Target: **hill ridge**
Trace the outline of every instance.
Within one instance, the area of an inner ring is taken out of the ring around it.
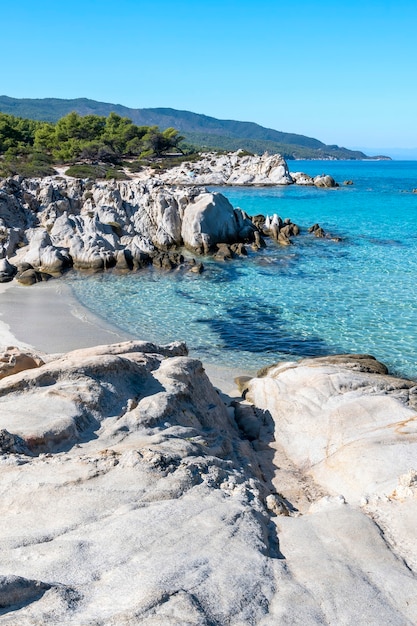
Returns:
[[[301,158],[314,159],[364,159],[368,158],[363,152],[351,150],[335,145],[326,145],[318,139],[295,133],[289,133],[265,127],[254,122],[222,119],[185,110],[179,110],[168,107],[144,108],[131,108],[123,105],[97,101],[85,97],[72,99],[50,98],[13,98],[2,94],[0,98],[0,111],[20,117],[53,122],[74,110],[81,115],[93,114],[106,116],[112,111],[124,117],[129,117],[137,125],[156,125],[162,128],[173,126],[183,134],[188,142],[210,149],[235,150],[240,148],[254,152],[280,153],[287,159]]]

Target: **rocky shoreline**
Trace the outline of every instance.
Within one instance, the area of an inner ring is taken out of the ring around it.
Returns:
[[[180,174],[175,167],[164,176],[146,173],[134,181],[113,181],[97,182],[58,176],[35,179],[10,178],[0,182],[0,281],[5,282],[15,278],[27,285],[60,275],[68,269],[95,271],[114,268],[120,271],[136,270],[151,264],[161,269],[172,269],[180,266],[197,273],[203,271],[203,264],[199,256],[211,254],[217,259],[224,260],[246,255],[245,244],[257,251],[264,246],[264,237],[271,237],[282,245],[291,245],[291,238],[299,234],[300,228],[288,219],[282,220],[278,215],[250,217],[239,208],[234,208],[222,194],[210,192],[195,183],[220,184],[219,170],[227,184],[253,184],[254,180],[264,184],[267,177],[271,184],[290,184],[293,180],[282,157],[240,157],[235,154],[211,159],[209,174],[203,173],[209,168],[205,160],[189,165],[200,171],[191,184],[184,185],[184,177],[189,180],[186,164],[182,166]],[[308,184],[306,175],[293,175],[298,184]],[[334,186],[333,178],[319,177],[324,186]],[[323,237],[326,233],[316,225],[314,236]]]
[[[220,395],[208,379],[200,361],[188,357],[184,343],[159,346],[137,340],[50,355],[27,349],[6,348],[0,358],[0,470],[3,488],[0,575],[0,622],[12,625],[51,624],[216,624],[272,626],[276,624],[413,623],[417,614],[417,553],[413,539],[416,510],[415,432],[416,384],[389,376],[384,366],[368,355],[344,355],[277,364],[253,377],[238,380],[245,399]]]
[[[162,345],[114,336],[110,328],[94,331],[95,321],[77,313],[70,324],[64,293],[54,293],[63,280],[29,289],[2,284],[2,297],[11,296],[0,330],[0,474],[2,487],[0,541],[0,624],[23,626],[40,624],[85,626],[143,624],[147,626],[321,624],[405,625],[417,622],[417,550],[414,539],[417,510],[417,382],[391,377],[384,366],[369,355],[341,355],[274,364],[254,375],[243,372],[231,386],[227,370],[207,373],[201,361],[189,357],[185,343]],[[36,279],[60,274],[68,265],[82,270],[139,267],[144,255],[158,260],[184,254],[177,262],[198,270],[200,254],[243,254],[244,243],[260,247],[264,236],[273,237],[279,246],[297,235],[298,226],[274,216],[249,217],[222,197],[195,186],[177,187],[154,181],[96,183],[56,177],[42,181],[8,179],[0,187],[2,270],[5,281],[29,271]],[[36,296],[43,302],[37,317],[23,304]],[[311,236],[324,237],[318,224],[311,227]],[[59,310],[50,306],[51,298],[63,303]],[[20,305],[12,297],[19,289]]]
[[[213,153],[203,153],[198,161],[184,161],[181,165],[170,168],[165,171],[160,171],[150,168],[146,168],[136,176],[137,180],[144,181],[152,178],[164,184],[186,186],[285,186],[293,184],[307,186],[314,186],[322,188],[331,188],[339,186],[331,176],[324,174],[313,177],[301,172],[290,172],[286,161],[280,154],[274,154],[250,155],[238,150],[237,152],[221,155]]]

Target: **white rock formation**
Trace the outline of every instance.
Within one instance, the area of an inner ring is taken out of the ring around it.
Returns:
[[[214,624],[274,626],[281,624],[320,625],[365,624],[373,626],[415,624],[417,615],[417,563],[415,541],[417,471],[402,471],[415,445],[415,385],[388,376],[372,358],[336,357],[276,365],[265,376],[247,381],[247,398],[260,406],[254,408],[247,401],[226,407],[206,377],[200,362],[186,357],[183,343],[162,347],[134,341],[44,357],[44,365],[7,376],[0,381],[0,477],[2,485],[0,539],[0,622],[11,626],[58,625],[209,625]]]
[[[294,182],[289,173],[287,164],[284,158],[279,154],[270,155],[266,152],[262,155],[246,155],[240,151],[220,156],[213,153],[203,154],[201,160],[194,162],[186,162],[165,172],[157,175],[162,181],[169,184],[183,185],[288,185]]]
[[[417,587],[417,548],[413,537],[417,514],[417,427],[416,423],[417,383],[388,376],[385,368],[370,356],[344,355],[276,364],[260,377],[247,382],[247,400],[255,404],[273,428],[274,474],[271,480],[276,489],[303,514],[296,519],[285,517],[276,518],[281,548],[297,581],[320,602],[325,615],[325,623],[415,624],[417,617],[417,605],[414,594]],[[355,589],[355,597],[351,596],[349,588]]]
[[[279,432],[280,441],[293,461],[304,468],[330,493],[341,494],[351,503],[359,504],[363,497],[381,497],[392,492],[397,485],[399,475],[403,474],[413,466],[417,457],[417,442],[404,435],[417,431],[414,421],[417,404],[417,387],[415,383],[394,378],[382,373],[379,364],[371,358],[348,357],[305,359],[298,364],[292,362],[279,364],[270,368],[267,376],[251,380],[247,397],[257,406],[271,412]]]
[[[161,624],[256,623],[267,614],[267,605],[274,592],[274,568],[276,547],[268,536],[270,520],[262,501],[260,476],[249,443],[241,439],[236,425],[205,374],[200,362],[183,356],[184,346],[176,345],[161,348],[140,341],[76,351],[50,361],[44,365],[0,380],[0,470],[2,487],[0,545],[0,622],[11,624],[126,624],[130,623]]]
[[[315,186],[319,187],[330,188],[335,187],[336,185],[335,181],[331,176],[323,174],[324,175],[320,175],[313,178],[313,182]]]
[[[287,163],[281,155],[277,154],[248,155],[241,151],[222,155],[214,153],[204,153],[198,161],[186,161],[165,171],[160,171],[147,168],[134,176],[138,180],[145,181],[153,178],[163,184],[187,186],[201,185],[206,186],[272,186],[297,184],[324,187],[335,187],[336,183],[333,178],[327,175],[316,176],[315,178],[300,172],[290,173]]]
[[[304,173],[300,172],[291,172],[291,176],[295,183],[299,185],[310,186],[314,185],[314,179],[310,176]]]
[[[102,269],[113,265],[119,260],[121,252],[128,251],[134,262],[139,256],[184,245],[197,249],[191,241],[204,239],[211,243],[252,241],[254,228],[249,218],[239,210],[235,210],[221,194],[209,194],[202,188],[170,188],[151,181],[142,183],[136,181],[100,182],[48,178],[41,180],[6,181],[0,200],[0,225],[3,229],[3,247],[0,251],[0,258],[10,256],[14,265],[28,263],[37,271],[55,275],[70,265],[77,269]],[[0,279],[6,281],[12,279],[16,270],[5,260],[0,266]],[[20,228],[23,223],[28,225],[27,229]]]
[[[252,223],[242,211],[234,208],[224,196],[220,194],[206,193],[199,196],[194,203],[188,205],[184,212],[181,233],[184,244],[191,249],[208,248],[217,242],[233,242],[252,239],[255,228]]]

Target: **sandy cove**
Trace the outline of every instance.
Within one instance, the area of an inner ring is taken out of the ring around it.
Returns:
[[[1,311],[0,316],[0,346],[16,345],[22,347],[26,346],[40,353],[61,353],[76,349],[137,339],[146,341],[146,337],[136,337],[109,324],[82,305],[74,295],[70,287],[60,280],[46,281],[30,288],[20,285],[16,282],[0,284]],[[234,398],[239,394],[234,379],[239,376],[254,376],[257,372],[234,368],[220,367],[205,362],[204,368],[215,387]]]

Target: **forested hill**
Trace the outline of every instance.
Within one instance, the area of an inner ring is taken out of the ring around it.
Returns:
[[[132,109],[118,104],[104,103],[84,98],[67,100],[54,98],[36,99],[17,99],[6,96],[0,96],[0,111],[19,117],[54,122],[73,111],[81,115],[95,114],[101,116],[107,116],[112,112],[131,119],[135,124],[142,126],[157,126],[161,128],[175,127],[185,137],[186,141],[202,148],[229,150],[245,149],[255,153],[269,152],[282,154],[287,159],[299,158],[314,159],[326,158],[341,159],[362,159],[367,158],[363,152],[349,150],[335,145],[328,146],[316,139],[297,134],[281,132],[263,127],[255,123],[229,120],[221,120],[201,114],[167,108]]]

